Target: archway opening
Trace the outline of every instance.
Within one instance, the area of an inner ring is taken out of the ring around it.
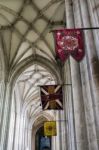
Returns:
[[[41,150],[51,149],[51,139],[46,137],[45,139],[44,134],[41,134],[41,132],[42,131],[38,131],[44,121],[47,120],[53,120],[54,112],[55,111],[51,111],[51,112],[47,110],[45,111],[44,112],[41,105],[40,94],[40,86],[45,85],[53,85],[57,83],[57,79],[55,77],[53,73],[52,75],[50,69],[48,70],[42,66],[38,64],[35,63],[22,72],[18,78],[16,82],[14,87],[13,102],[15,101],[15,108],[18,115],[17,115],[15,123],[16,123],[15,130],[15,142],[18,141],[16,142],[22,143],[22,145],[20,144],[19,146],[25,149],[34,150]],[[40,145],[41,141],[41,138],[43,141],[43,137],[47,143],[49,140],[50,145],[48,146],[43,147],[43,149],[42,149]],[[37,130],[39,133],[38,136],[37,136],[40,142],[37,142],[36,143],[38,143],[39,147],[35,145],[35,138],[36,138],[36,142],[37,141],[36,134]],[[17,140],[17,136],[21,137]],[[48,117],[46,117],[47,115],[48,113]],[[32,130],[33,131],[33,135],[32,132]],[[21,117],[18,116],[20,115]],[[51,118],[49,117],[52,116]],[[17,126],[18,123],[18,128]],[[44,120],[43,118],[44,116]],[[36,121],[36,125],[35,123]]]
[[[35,146],[36,150],[51,150],[51,137],[44,136],[44,127],[43,126],[39,128],[36,133],[35,142]]]

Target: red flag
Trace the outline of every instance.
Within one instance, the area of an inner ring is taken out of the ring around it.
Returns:
[[[42,108],[45,109],[58,109],[56,110],[60,109],[63,109],[63,101],[62,86],[60,85],[44,85],[46,86],[41,86],[41,94]]]
[[[69,57],[70,54],[75,60],[80,61],[81,61],[84,56],[83,40],[83,32],[79,29],[62,29],[60,30],[56,30],[54,31],[56,46],[55,44],[56,48],[56,52],[57,54],[63,62]]]

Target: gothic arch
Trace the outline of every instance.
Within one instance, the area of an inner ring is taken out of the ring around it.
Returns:
[[[39,118],[43,117],[45,121],[46,120],[53,120],[53,112],[52,114],[45,112],[42,113],[40,103],[40,99],[38,98],[38,94],[36,95],[35,93],[34,97],[30,98],[28,98],[28,101],[21,102],[19,97],[17,93],[17,98],[13,97],[13,100],[11,100],[16,102],[14,102],[15,112],[15,123],[16,123],[14,131],[15,131],[15,139],[14,143],[16,143],[16,134],[17,136],[17,133],[21,140],[18,142],[26,141],[25,143],[26,145],[27,140],[26,137],[29,139],[31,139],[31,136],[30,131],[32,130],[32,126],[36,123],[33,123],[34,120],[37,121],[39,116]],[[13,92],[17,89],[14,89],[16,85],[19,81],[18,81],[20,77],[28,68],[36,65],[40,66],[49,72],[50,75],[53,76],[53,81],[54,79],[55,83],[61,83],[62,81],[60,73],[60,68],[56,65],[58,64],[53,63],[46,59],[42,57],[38,56],[37,55],[36,59],[31,56],[31,57],[27,59],[18,65],[15,70],[14,70],[12,75],[10,79],[10,82],[12,86]],[[30,110],[31,109],[31,116],[28,116],[28,113]],[[26,134],[24,131],[25,131],[25,122],[27,127]],[[43,122],[38,125],[37,129],[41,126]],[[28,141],[27,145],[29,146],[32,144]],[[27,119],[30,119],[28,123],[30,124],[28,124],[26,123]],[[23,135],[23,137],[20,137],[22,133],[23,132],[25,133]],[[21,131],[22,130],[21,128],[23,125],[23,131]],[[21,108],[21,103],[23,103],[23,105]],[[30,106],[34,107],[35,108],[30,108],[32,107]],[[17,128],[17,124],[19,124],[18,126]],[[25,148],[27,146],[23,147]],[[58,69],[55,69],[56,68]],[[27,136],[28,134],[28,137]]]
[[[15,83],[18,77],[25,69],[34,64],[37,64],[42,66],[48,70],[51,74],[53,74],[57,81],[57,82],[61,83],[62,82],[61,75],[61,71],[62,67],[61,69],[58,65],[59,64],[53,63],[49,60],[41,56],[37,55],[36,57],[31,56],[27,58],[16,66],[17,67],[13,70],[14,71],[10,73],[11,75],[9,76],[9,80],[13,83]]]
[[[37,115],[37,117],[36,117],[34,122],[32,118],[31,124],[30,127],[32,124],[32,141],[31,140],[32,145],[32,150],[35,149],[35,139],[36,133],[38,130],[38,129],[42,127],[45,121],[50,121],[55,120],[54,115],[52,114],[46,113],[48,112],[44,112],[41,114]],[[33,144],[32,142],[33,141]],[[54,146],[54,143],[53,144]]]
[[[32,56],[28,58],[22,62],[15,68],[11,74],[11,77],[10,75],[9,80],[11,85],[11,89],[14,89],[15,83],[17,82],[18,78],[22,73],[23,72],[28,68],[33,65],[36,64],[37,64],[43,67],[47,70],[48,70],[48,72],[52,74],[55,80],[55,82],[60,84],[61,82],[62,84],[61,69],[57,64],[53,63],[47,59],[44,58],[38,55],[38,56],[35,57],[37,58],[33,58]],[[28,104],[27,102],[24,106],[25,108],[25,105],[29,105]],[[15,104],[17,103],[16,101]]]

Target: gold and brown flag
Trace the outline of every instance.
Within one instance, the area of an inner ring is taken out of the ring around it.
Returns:
[[[55,109],[56,110],[63,109],[63,99],[62,86],[60,85],[44,85],[46,86],[41,86],[41,97],[42,107],[44,110],[49,109]]]
[[[47,136],[56,136],[57,135],[56,126],[56,121],[48,121],[44,123],[44,135]]]

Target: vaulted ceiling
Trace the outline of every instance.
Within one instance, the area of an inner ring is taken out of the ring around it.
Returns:
[[[55,82],[56,82],[54,77],[44,68],[36,64],[33,65],[28,68],[23,72],[22,73],[19,77],[15,85],[14,90],[14,97],[16,101],[18,109],[21,109],[23,106],[23,110],[25,113],[26,109],[28,111],[28,115],[31,116],[35,115],[35,112],[39,112],[38,113],[42,110],[41,106],[40,95],[40,86],[42,85],[46,85],[55,84]]]
[[[57,64],[55,51],[55,48],[53,34],[51,30],[64,27],[65,23],[65,1],[63,0],[0,0],[0,26],[2,50],[3,50],[5,63],[7,74],[8,75],[16,69],[22,62],[26,62],[30,57],[36,58],[37,56],[45,58],[51,62],[53,64]],[[36,64],[34,65],[30,67],[21,74],[16,83],[14,90],[14,98],[17,102],[20,101],[22,102],[18,105],[19,108],[21,103],[23,103],[24,107],[27,102],[28,106],[28,110],[30,114],[30,117],[34,111],[34,103],[35,105],[35,109],[37,104],[37,108],[35,111],[39,108],[41,107],[40,104],[39,90],[37,86],[38,85],[51,84],[55,84],[55,78],[45,69]],[[35,99],[37,101],[32,101]]]
[[[0,0],[0,26],[2,42],[2,46],[3,48],[5,57],[6,65],[10,71],[18,65],[21,61],[25,60],[30,56],[34,56],[39,55],[48,59],[53,62],[55,62],[55,49],[53,35],[50,31],[55,28],[63,27],[65,23],[64,0]]]

